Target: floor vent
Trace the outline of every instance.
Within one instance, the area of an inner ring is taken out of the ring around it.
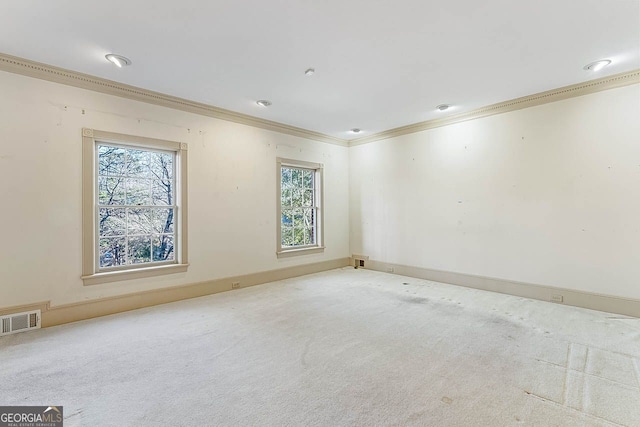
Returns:
[[[41,311],[39,310],[33,311],[13,314],[0,317],[2,328],[0,332],[0,336],[5,335],[27,331],[33,329],[39,329],[41,326]]]

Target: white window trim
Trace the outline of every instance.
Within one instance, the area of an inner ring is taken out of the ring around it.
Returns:
[[[83,140],[82,154],[83,174],[83,251],[82,278],[84,285],[90,285],[156,276],[187,271],[188,266],[187,199],[187,144],[176,142],[115,133],[84,128],[82,132]],[[176,263],[156,265],[111,271],[97,271],[97,247],[96,216],[95,212],[97,199],[96,194],[96,142],[130,145],[138,147],[172,151],[176,153],[176,204],[178,208],[178,212],[175,230],[176,234]]]
[[[324,214],[323,207],[324,203],[323,182],[323,164],[282,158],[277,157],[276,161],[277,193],[277,219],[276,242],[277,240],[276,252],[277,258],[283,258],[324,252]],[[315,169],[315,193],[318,216],[316,220],[316,244],[302,247],[282,247],[282,205],[281,200],[282,193],[281,170],[282,166],[288,166],[296,168]]]

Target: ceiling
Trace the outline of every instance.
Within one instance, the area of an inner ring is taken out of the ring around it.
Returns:
[[[84,0],[1,0],[0,5],[0,52],[322,133],[339,138],[352,139],[401,126],[463,112],[518,97],[640,68],[640,0],[540,0],[527,2],[508,0],[385,0],[135,0],[88,1]],[[103,58],[110,52],[131,58],[133,65],[119,69]],[[613,63],[598,73],[582,70],[585,64],[605,57]],[[446,112],[436,112],[436,104],[450,103],[456,107]],[[272,101],[268,109],[255,104],[260,98]],[[350,128],[361,128],[363,132],[357,135],[349,133]],[[315,67],[315,74],[307,77],[303,71]]]

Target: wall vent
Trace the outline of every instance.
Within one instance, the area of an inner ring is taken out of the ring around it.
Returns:
[[[0,331],[0,336],[5,335],[22,332],[34,329],[39,329],[41,326],[41,310],[36,310],[34,311],[12,314],[0,317],[2,327]]]

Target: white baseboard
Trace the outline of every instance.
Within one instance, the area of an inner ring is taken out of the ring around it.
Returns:
[[[242,288],[343,267],[350,265],[348,257],[325,261],[242,275],[217,279],[203,282],[146,291],[55,306],[51,306],[49,301],[10,307],[0,307],[0,315],[9,314],[38,309],[42,314],[42,327],[46,327],[113,314],[137,309],[231,290],[235,288],[234,284],[238,283],[237,288]]]
[[[39,309],[42,313],[42,328],[136,309],[231,290],[233,283],[239,282],[241,288],[328,270],[354,264],[354,259],[343,258],[339,259],[220,279],[186,285],[141,292],[119,296],[56,306],[51,306],[48,301],[19,306],[0,308],[0,315]],[[553,296],[560,294],[563,298],[562,304],[636,317],[640,317],[640,300],[619,297],[493,278],[402,265],[372,260],[366,258],[364,268],[388,273],[391,267],[396,274],[428,280],[546,301],[553,301]]]
[[[501,293],[595,310],[636,317],[640,317],[640,300],[555,287],[513,281],[494,278],[409,266],[384,262],[375,260],[366,260],[364,268],[384,272],[389,272],[393,269],[392,273],[432,281]],[[557,296],[563,297],[561,303],[553,298]],[[350,265],[353,265],[353,258]]]

